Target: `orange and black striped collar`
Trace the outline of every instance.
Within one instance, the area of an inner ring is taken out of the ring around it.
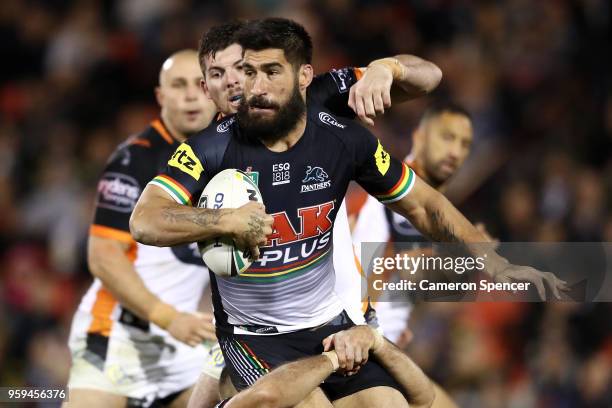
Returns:
[[[167,143],[171,145],[175,143],[176,139],[174,138],[166,127],[161,119],[155,119],[150,124],[156,131]]]

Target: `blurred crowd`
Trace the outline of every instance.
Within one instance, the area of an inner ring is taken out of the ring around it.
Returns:
[[[193,0],[11,0],[0,2],[0,40],[3,52],[0,106],[0,384],[64,385],[69,367],[69,355],[65,343],[72,313],[90,279],[84,257],[97,175],[115,146],[129,135],[140,131],[158,114],[153,92],[162,60],[177,49],[194,47],[210,25],[234,18],[253,18],[273,15],[293,18],[305,25],[315,41],[314,65],[317,72],[344,66],[362,66],[376,58],[402,53],[416,54],[440,65],[445,77],[433,96],[394,107],[373,130],[398,159],[409,151],[411,131],[432,97],[451,97],[473,114],[476,138],[472,155],[449,189],[449,196],[470,219],[485,222],[490,234],[504,241],[612,241],[612,43],[612,5],[606,0],[508,0],[503,2],[468,0],[377,0],[295,1],[264,0],[208,2]],[[417,305],[411,321],[413,340],[408,346],[412,356],[465,406],[500,407],[612,407],[612,334],[609,304],[430,304]]]

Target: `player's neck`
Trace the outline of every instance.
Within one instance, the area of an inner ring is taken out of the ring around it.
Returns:
[[[272,142],[262,142],[268,149],[274,152],[283,152],[289,150],[293,146],[300,140],[304,133],[306,126],[306,114],[304,113],[297,123],[293,130],[290,131],[287,135],[276,141]]]
[[[181,143],[187,140],[187,136],[182,133],[172,126],[171,122],[166,118],[167,114],[166,113],[162,111],[160,115],[164,126],[168,131],[172,137],[180,143]]]

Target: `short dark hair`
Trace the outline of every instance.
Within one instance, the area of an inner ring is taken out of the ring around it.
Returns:
[[[202,37],[199,44],[198,57],[201,67],[204,67],[204,58],[209,55],[214,58],[216,53],[225,49],[234,43],[237,43],[236,34],[246,25],[245,21],[234,21],[214,26],[207,31]]]
[[[304,64],[310,64],[312,60],[312,51],[313,49],[312,40],[310,36],[303,26],[294,21],[283,18],[264,18],[266,19],[255,20],[248,23],[241,29],[237,35],[238,43],[242,46],[244,50],[249,49],[257,51],[270,48],[282,49],[287,60],[295,67]]]
[[[461,115],[466,117],[470,120],[472,120],[471,114],[461,105],[454,101],[450,100],[442,99],[444,100],[437,100],[430,104],[430,105],[422,116],[421,123],[423,123],[430,119],[438,116],[446,112]]]

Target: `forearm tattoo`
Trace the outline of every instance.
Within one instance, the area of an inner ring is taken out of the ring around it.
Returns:
[[[184,208],[168,207],[163,209],[162,214],[163,218],[167,221],[174,224],[184,222],[188,222],[205,227],[213,226],[218,224],[222,216],[221,212],[215,210],[197,211],[193,211],[193,208],[187,207]]]
[[[457,242],[461,243],[464,241],[456,235],[454,226],[452,225],[440,210],[436,209],[429,215],[431,228],[429,234],[432,240],[438,242]]]
[[[252,214],[250,218],[248,223],[249,229],[246,231],[245,236],[248,240],[253,240],[262,235],[263,233],[264,222],[262,216]]]

